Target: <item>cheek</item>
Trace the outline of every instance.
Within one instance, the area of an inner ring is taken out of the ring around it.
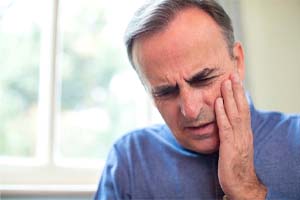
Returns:
[[[221,86],[224,81],[229,79],[230,73],[227,73],[225,74],[217,80],[213,87],[215,88],[213,88],[214,94],[214,99],[215,97],[214,101],[215,100],[217,99],[215,98],[222,97],[221,90]]]
[[[179,112],[179,110],[176,104],[176,102],[164,101],[159,101],[155,100],[155,104],[158,110],[165,121],[169,126],[173,126],[177,124],[178,122],[177,123]]]
[[[223,80],[221,80],[216,84],[215,89],[215,98],[222,96],[221,95],[221,87]]]
[[[207,89],[206,96],[206,101],[205,103],[211,107],[213,108],[215,103],[215,100],[219,97],[221,96],[221,86],[222,80],[219,80],[215,82],[209,89],[208,91]]]

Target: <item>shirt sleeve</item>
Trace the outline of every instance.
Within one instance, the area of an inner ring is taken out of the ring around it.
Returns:
[[[98,187],[97,191],[94,197],[94,200],[116,200],[120,199],[124,200],[131,199],[130,197],[129,188],[128,167],[127,163],[120,153],[119,152],[116,146],[114,146],[109,154],[104,168],[102,174]]]

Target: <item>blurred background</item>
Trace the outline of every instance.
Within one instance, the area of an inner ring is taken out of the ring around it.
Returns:
[[[0,199],[91,199],[96,188],[109,149],[114,141],[129,130],[163,121],[151,103],[128,61],[123,43],[124,30],[133,12],[143,2],[139,0],[113,0],[109,1],[93,0],[26,0],[0,0]],[[300,61],[299,57],[300,47],[300,11],[300,0],[219,0],[233,19],[237,39],[243,42],[245,48],[247,76],[246,86],[251,95],[256,106],[261,109],[282,111],[290,113],[300,113],[300,93],[298,88],[300,84]]]

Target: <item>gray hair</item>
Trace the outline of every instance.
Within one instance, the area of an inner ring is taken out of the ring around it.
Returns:
[[[235,39],[234,38],[232,23],[230,18],[223,8],[214,0],[149,0],[138,10],[136,12],[133,17],[129,23],[125,33],[125,42],[127,50],[128,57],[133,67],[136,69],[133,62],[132,53],[133,46],[135,40],[147,34],[153,34],[162,30],[163,30],[176,15],[180,11],[186,8],[192,7],[196,7],[205,12],[212,17],[215,22],[220,26],[223,36],[227,44],[229,54],[233,59],[233,48]]]

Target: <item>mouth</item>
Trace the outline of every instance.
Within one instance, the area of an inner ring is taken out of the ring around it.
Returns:
[[[208,138],[212,136],[216,127],[216,123],[214,121],[212,122],[206,123],[198,125],[192,125],[184,127],[184,131],[193,137],[193,138],[198,139],[204,139]]]

